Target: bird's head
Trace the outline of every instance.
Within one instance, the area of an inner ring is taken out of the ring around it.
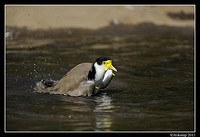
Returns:
[[[103,65],[105,69],[106,72],[108,69],[114,70],[113,71],[117,72],[117,69],[112,65],[112,61],[110,57],[108,56],[102,56],[98,58],[97,57],[96,61],[99,66],[102,66]]]
[[[88,77],[89,80],[94,80],[96,82],[100,80],[101,78],[102,80],[105,73],[108,69],[117,72],[117,69],[112,65],[112,61],[110,57],[108,56],[102,56],[98,58],[97,58],[95,62],[93,63],[92,70],[89,72]],[[114,72],[113,75],[115,75]]]

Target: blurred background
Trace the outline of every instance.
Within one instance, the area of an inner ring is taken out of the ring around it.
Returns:
[[[84,131],[82,130],[90,131],[192,131],[195,129],[194,124],[194,42],[195,5],[133,5],[93,6],[45,5],[6,5],[5,10],[6,72],[6,131]],[[84,62],[89,62],[93,63],[98,57],[103,55],[109,55],[113,60],[113,65],[117,68],[118,72],[108,87],[100,92],[97,96],[87,97],[71,97],[59,95],[40,94],[32,93],[33,89],[37,82],[43,79],[59,80],[65,73],[78,64]]]

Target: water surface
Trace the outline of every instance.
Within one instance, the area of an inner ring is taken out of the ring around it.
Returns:
[[[160,35],[142,36],[135,35],[119,37],[97,37],[85,39],[81,39],[73,42],[60,41],[56,44],[46,45],[39,47],[35,47],[29,46],[21,48],[6,48],[6,130],[9,131],[194,131],[194,56],[193,37],[180,35],[158,34]],[[89,97],[72,97],[61,95],[40,94],[32,92],[36,83],[42,79],[46,79],[59,80],[65,73],[78,64],[84,62],[92,62],[101,55],[109,55],[113,60],[113,65],[117,68],[118,72],[108,87],[95,96]]]

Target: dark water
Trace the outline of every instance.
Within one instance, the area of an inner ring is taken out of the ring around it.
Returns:
[[[102,37],[90,38],[72,42],[58,42],[57,44],[38,47],[27,46],[29,48],[14,48],[6,50],[6,131],[13,131],[74,131],[194,131],[194,46],[193,37],[188,36],[176,35],[158,34],[160,35],[144,36]],[[82,62],[92,62],[101,55],[108,55],[112,57],[113,61],[113,65],[117,68],[118,72],[108,87],[96,96],[88,97],[72,97],[61,95],[38,94],[32,92],[36,83],[42,79],[49,79],[58,80],[68,71],[76,65]]]

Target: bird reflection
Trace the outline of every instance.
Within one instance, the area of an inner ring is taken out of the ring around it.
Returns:
[[[97,97],[95,101],[98,104],[95,107],[94,111],[96,115],[95,120],[96,118],[96,130],[100,130],[109,131],[111,130],[112,123],[112,119],[111,114],[113,111],[114,106],[112,105],[111,101],[112,101],[111,97],[110,97],[105,94],[104,94],[101,96]]]
[[[97,131],[110,131],[112,126],[112,114],[114,111],[115,107],[112,103],[112,100],[110,96],[106,95],[106,93],[101,93],[100,95],[93,97],[89,97],[85,98],[81,97],[68,97],[66,96],[60,99],[66,103],[66,104],[62,106],[66,111],[65,110],[65,115],[70,119],[77,119],[74,122],[79,122],[75,124],[79,125],[85,123],[86,121],[90,123],[90,125],[93,125],[92,129],[96,130]],[[68,114],[69,116],[69,117],[67,116]]]

